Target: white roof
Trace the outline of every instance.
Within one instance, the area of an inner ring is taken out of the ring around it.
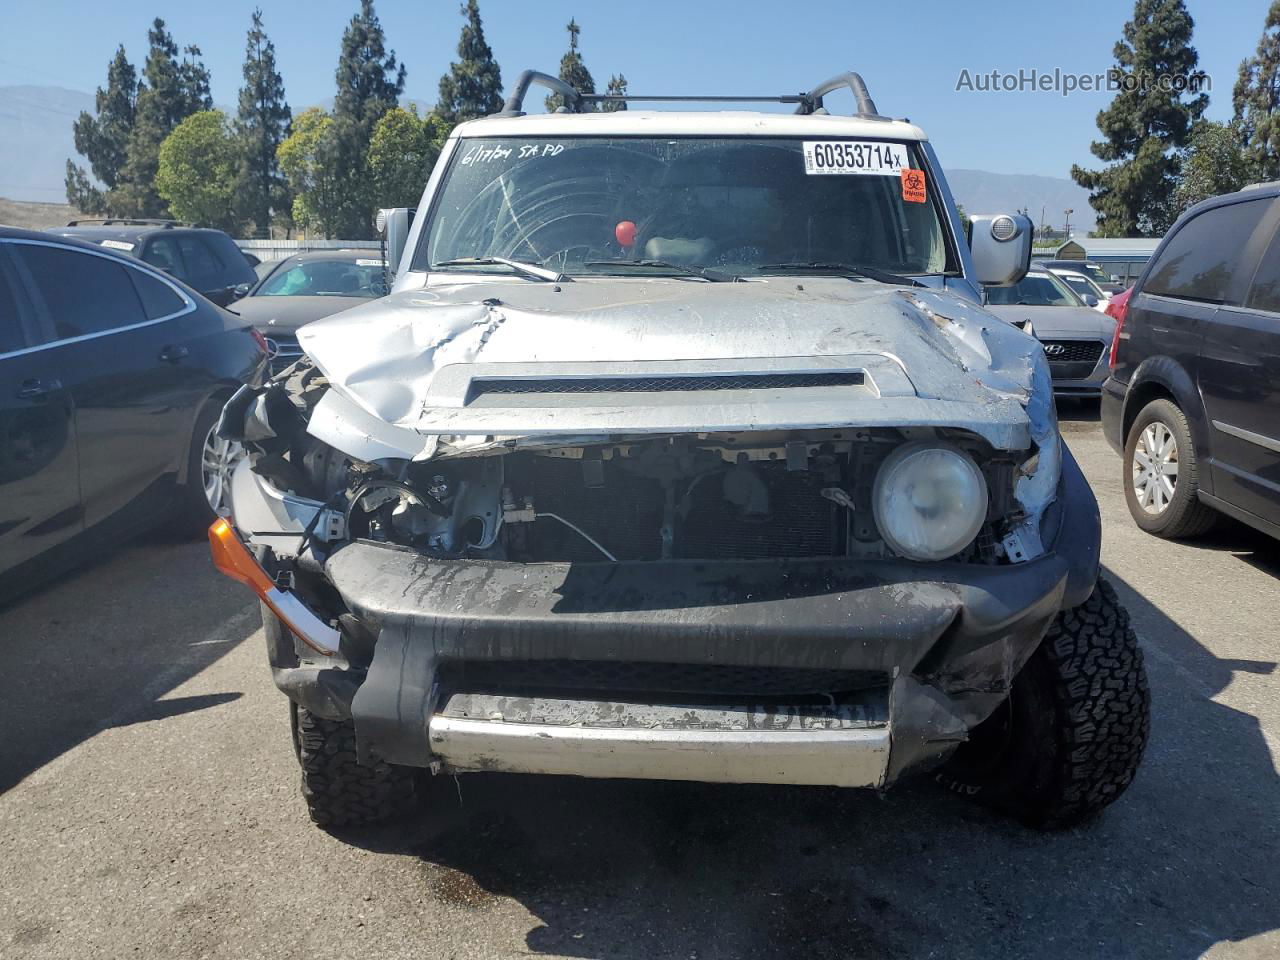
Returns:
[[[573,114],[538,114],[519,117],[489,117],[466,122],[457,126],[450,136],[462,138],[473,137],[598,135],[635,136],[696,135],[726,136],[745,135],[808,137],[848,137],[924,141],[928,138],[919,126],[900,120],[878,120],[839,115],[771,113],[752,111],[701,111],[695,112],[629,110]]]

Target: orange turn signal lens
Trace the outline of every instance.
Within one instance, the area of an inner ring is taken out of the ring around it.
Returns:
[[[258,596],[293,633],[315,651],[325,656],[333,656],[340,650],[340,639],[338,631],[320,619],[290,592],[279,589],[226,520],[221,517],[209,527],[209,538],[213,563],[218,570],[229,577],[250,587]]]
[[[224,518],[218,518],[209,529],[209,538],[213,563],[218,570],[229,577],[250,587],[263,599],[267,599],[267,593],[276,586],[266,572]]]

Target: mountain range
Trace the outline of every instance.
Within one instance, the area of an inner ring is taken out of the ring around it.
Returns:
[[[94,110],[93,94],[52,86],[1,86],[0,91],[0,196],[14,200],[63,203],[65,163],[69,157],[84,162],[75,153],[71,124],[82,110]],[[1041,221],[1041,210],[1047,223],[1062,228],[1065,210],[1072,209],[1072,222],[1080,232],[1093,228],[1094,222],[1086,191],[1067,179],[1043,176],[999,173],[964,168],[947,170],[947,180],[956,199],[970,213],[987,213],[1025,209],[1038,225]],[[429,104],[417,103],[420,114],[429,109]]]

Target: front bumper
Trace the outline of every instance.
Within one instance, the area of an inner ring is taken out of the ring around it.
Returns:
[[[1047,553],[1030,562],[1004,566],[824,558],[808,560],[526,564],[434,559],[384,544],[352,542],[331,553],[324,572],[351,615],[343,619],[343,668],[289,667],[278,649],[272,657],[278,684],[292,697],[322,715],[354,719],[360,757],[447,771],[481,770],[738,782],[800,783],[879,787],[943,759],[1008,696],[1011,683],[1060,610],[1084,601],[1097,575],[1099,531],[1096,503],[1076,464],[1066,453],[1058,502],[1046,516]],[[785,677],[830,677],[840,696],[787,698]],[[618,684],[618,670],[636,679]]]

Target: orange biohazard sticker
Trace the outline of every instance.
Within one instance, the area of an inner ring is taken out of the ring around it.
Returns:
[[[905,202],[916,203],[926,203],[926,181],[924,171],[910,168],[903,168],[900,172],[902,197]]]

